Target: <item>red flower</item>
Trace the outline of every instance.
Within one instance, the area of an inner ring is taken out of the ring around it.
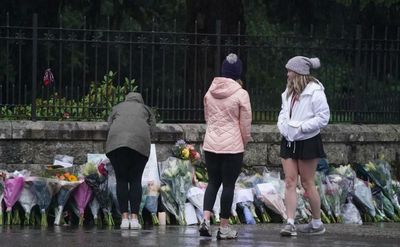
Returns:
[[[107,175],[108,177],[108,172],[106,168],[105,169],[105,165],[106,164],[102,163],[98,166],[98,170],[101,175],[106,177]]]

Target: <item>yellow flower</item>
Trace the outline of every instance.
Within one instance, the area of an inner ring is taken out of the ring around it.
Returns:
[[[78,180],[76,176],[74,175],[70,175],[69,177],[68,175],[68,180],[72,182],[74,182]]]
[[[188,148],[184,148],[181,153],[183,158],[184,159],[188,159],[190,154],[190,152]]]

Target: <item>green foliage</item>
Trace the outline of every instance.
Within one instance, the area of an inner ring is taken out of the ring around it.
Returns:
[[[126,78],[122,85],[115,85],[114,79],[117,74],[111,71],[104,76],[102,81],[98,84],[93,81],[90,85],[89,91],[86,95],[79,99],[67,99],[56,93],[46,99],[36,98],[36,115],[38,119],[45,120],[64,120],[68,119],[75,120],[92,120],[96,119],[101,120],[105,120],[110,112],[113,106],[123,101],[124,101],[126,93],[137,91],[137,85],[135,85],[135,80]],[[3,119],[28,119],[31,117],[32,105],[19,105],[17,106],[4,106],[0,108],[0,112]]]

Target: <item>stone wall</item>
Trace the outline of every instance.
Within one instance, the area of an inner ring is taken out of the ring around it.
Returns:
[[[66,154],[74,157],[77,165],[85,162],[87,153],[104,153],[105,143],[107,135],[107,124],[103,122],[63,122],[41,121],[34,122],[30,121],[0,121],[0,169],[12,170],[27,167],[34,171],[40,171],[44,164],[52,164],[55,154]],[[322,135],[328,159],[330,163],[342,164],[366,162],[374,159],[381,155],[394,167],[395,173],[399,174],[400,162],[400,125],[356,125],[332,124],[322,131]],[[245,156],[245,164],[251,166],[266,166],[273,169],[280,169],[279,146],[281,138],[276,125],[252,125],[252,132],[253,142],[249,143]],[[157,129],[153,136],[153,142],[156,143],[157,157],[159,161],[166,159],[170,153],[170,149],[177,140],[182,138],[190,143],[201,144],[205,131],[205,124],[158,124]]]

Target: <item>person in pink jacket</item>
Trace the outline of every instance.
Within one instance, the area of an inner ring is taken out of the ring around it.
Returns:
[[[240,79],[242,70],[242,63],[236,54],[230,53],[223,62],[221,72],[221,77],[215,77],[209,89],[204,98],[204,111],[207,127],[203,145],[203,149],[205,152],[205,160],[209,178],[209,182],[205,193],[204,202],[204,218],[199,230],[201,236],[211,236],[210,229],[210,218],[216,198],[217,193],[222,183],[220,225],[217,234],[217,239],[232,239],[237,238],[237,232],[229,226],[229,218],[231,214],[231,208],[233,200],[235,183],[241,171],[245,147],[251,138],[251,126],[252,116],[250,100],[247,91],[242,88]]]

